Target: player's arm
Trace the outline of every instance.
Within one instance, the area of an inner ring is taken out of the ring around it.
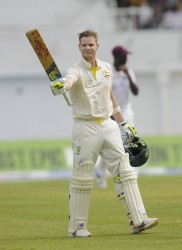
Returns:
[[[126,74],[129,80],[131,92],[135,95],[138,95],[139,89],[136,83],[135,82],[136,78],[135,80],[134,72],[130,72],[132,71],[129,69],[124,65],[122,65],[120,69],[121,70]]]
[[[113,107],[113,112],[112,116],[113,116],[115,121],[117,122],[119,127],[121,131],[121,135],[123,142],[123,144],[127,144],[127,143],[132,141],[136,134],[136,129],[129,124],[126,123],[123,116],[122,115],[120,107],[112,91],[112,89],[110,95]]]
[[[121,110],[115,97],[112,90],[111,89],[111,93],[110,94],[113,107],[113,112],[112,117],[113,115],[114,119],[117,123],[121,123],[124,122],[124,119],[121,113]]]
[[[139,89],[138,87],[133,81],[129,74],[128,75],[128,80],[129,78],[131,92],[135,95],[138,95]]]

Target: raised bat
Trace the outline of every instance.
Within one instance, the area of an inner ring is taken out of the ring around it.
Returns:
[[[37,29],[33,29],[25,33],[36,54],[43,67],[46,72],[48,77],[49,77],[50,81],[54,81],[62,77],[62,75],[55,62],[51,54],[42,37]],[[68,105],[71,106],[71,101],[67,93],[64,93],[63,95]]]

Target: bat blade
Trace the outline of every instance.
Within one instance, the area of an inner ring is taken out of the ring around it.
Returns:
[[[47,75],[51,82],[62,77],[62,75],[55,62],[49,50],[42,37],[37,29],[34,29],[27,32],[26,31],[26,35],[36,54],[39,60],[47,74]],[[65,100],[66,100],[68,105],[71,106],[71,101],[67,94],[65,92],[64,96]]]

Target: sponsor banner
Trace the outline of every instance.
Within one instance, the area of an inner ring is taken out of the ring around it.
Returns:
[[[149,158],[146,164],[142,166],[139,168],[135,168],[138,174],[141,175],[153,175],[151,176],[158,175],[182,175],[182,135],[177,135],[179,136],[156,136],[142,137],[148,146],[149,148]]]
[[[21,141],[6,141],[0,143],[0,181],[15,180],[44,179],[70,178],[72,165],[72,156],[71,139],[60,140],[43,140]],[[158,136],[142,137],[148,146],[150,154],[148,162],[143,166],[139,168],[135,168],[139,175],[140,174],[153,175],[182,174],[182,135],[178,136]]]
[[[149,159],[147,163],[144,165],[147,167],[155,168],[155,167],[176,168],[181,168],[182,166],[182,135],[177,135],[179,136],[156,136],[144,137],[144,139],[149,148]]]
[[[71,140],[43,140],[21,141],[14,141],[12,142],[8,141],[0,143],[0,181],[10,180],[25,179],[39,179],[48,178],[52,179],[59,178],[64,178],[70,175],[70,170],[72,166],[72,157]]]

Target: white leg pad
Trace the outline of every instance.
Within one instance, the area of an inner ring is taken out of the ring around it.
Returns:
[[[137,176],[135,172],[131,166],[130,167],[129,159],[129,155],[125,154],[123,157],[122,161],[120,163],[120,167],[119,171],[120,177],[121,182],[125,196],[128,206],[131,216],[132,220],[136,226],[137,226],[141,225],[143,221],[147,218],[147,215],[145,209],[137,183]]]
[[[68,232],[71,233],[75,233],[78,229],[83,229],[87,230],[88,213],[89,209],[90,196],[91,190],[93,187],[94,180],[93,173],[93,168],[94,164],[91,162],[86,162],[81,164],[76,168],[74,168],[73,175],[70,182],[70,201],[69,216],[70,214]]]
[[[129,220],[130,221],[132,220],[131,217],[129,209],[125,196],[123,189],[122,191],[122,186],[120,181],[118,182],[115,181],[114,184],[115,184],[115,188],[117,193],[118,198],[120,201],[124,209]]]

